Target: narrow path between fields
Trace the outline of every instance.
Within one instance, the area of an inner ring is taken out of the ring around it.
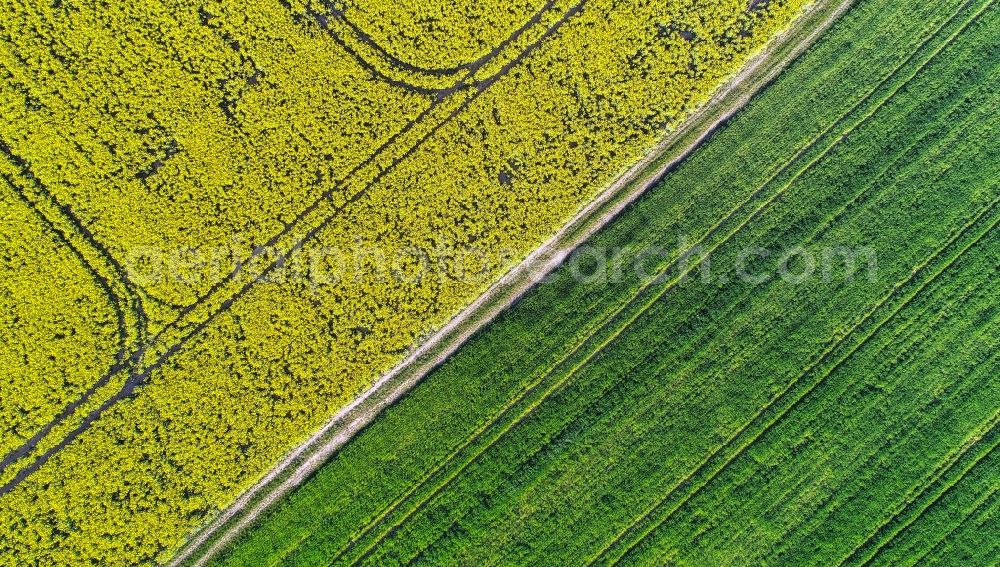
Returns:
[[[245,529],[282,497],[301,484],[340,448],[452,354],[473,335],[528,292],[539,280],[557,267],[573,250],[606,225],[688,156],[775,78],[802,53],[853,4],[853,0],[817,0],[785,31],[754,57],[676,130],[670,133],[642,159],[615,180],[598,196],[575,215],[552,237],[494,284],[483,294],[350,404],[342,409],[311,437],[297,448],[209,524],[194,535],[169,564],[175,566],[187,564],[202,566],[224,549]]]

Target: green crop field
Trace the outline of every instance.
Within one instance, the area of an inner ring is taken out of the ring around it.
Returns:
[[[747,107],[558,269],[335,454],[320,470],[213,560],[215,565],[440,564],[617,564],[988,565],[1000,558],[999,456],[1000,384],[1000,144],[1000,9],[988,0],[859,0],[820,40]]]

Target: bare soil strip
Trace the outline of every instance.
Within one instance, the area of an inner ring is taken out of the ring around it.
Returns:
[[[618,176],[594,200],[579,211],[552,237],[494,284],[481,296],[415,349],[401,363],[385,374],[368,390],[339,412],[224,511],[194,535],[169,564],[202,566],[224,549],[245,529],[281,498],[303,482],[337,451],[377,417],[380,412],[397,401],[430,372],[450,357],[468,339],[516,302],[542,278],[554,269],[577,247],[610,222],[641,195],[656,184],[775,79],[853,4],[853,0],[817,0],[790,27],[756,55],[677,130],[671,132],[641,160]]]

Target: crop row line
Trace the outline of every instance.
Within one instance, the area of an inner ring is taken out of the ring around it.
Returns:
[[[654,357],[652,353],[645,358],[645,362],[632,365],[630,370],[622,372],[623,375],[631,375],[634,370],[638,368],[645,368],[645,364],[650,362]],[[640,413],[644,412],[646,408],[656,407],[660,403],[656,398],[651,398],[633,413]],[[810,238],[812,239],[822,232],[831,219],[840,217],[841,212],[834,212],[827,216],[826,225],[815,230]],[[854,205],[868,190],[865,190],[855,196],[848,202],[843,205],[841,209],[847,209]],[[735,301],[727,311],[719,315],[719,318],[725,320],[730,312],[738,310],[738,306]],[[878,185],[878,179],[872,179],[868,185],[869,188]],[[685,344],[697,343],[699,338],[692,338]],[[900,157],[893,161],[898,161],[905,158],[906,151],[903,151]],[[598,400],[607,395],[607,391],[596,396]],[[678,353],[677,358],[686,358],[686,355]],[[915,146],[920,141],[918,140],[909,146]],[[562,431],[555,434],[556,436],[561,435]],[[756,293],[762,293],[759,289]],[[658,418],[650,421],[658,421]],[[665,362],[664,365],[670,364]],[[885,171],[881,175],[885,175]]]
[[[976,293],[975,287],[955,285],[957,276],[930,282],[906,308],[906,317],[897,320],[866,345],[864,355],[867,360],[875,359],[892,368],[912,361],[913,351],[926,342],[927,335],[952,316],[953,308],[966,305]],[[901,435],[905,436],[910,429],[909,419],[921,416],[920,409],[899,414],[892,422],[892,427],[882,432],[875,441],[880,440],[859,469],[866,471],[882,469],[892,457],[880,457]],[[823,417],[826,412],[821,405],[820,396],[839,396],[832,391],[817,395],[808,405],[809,418],[800,424],[808,430],[825,427],[824,422],[829,420],[830,416]],[[819,516],[821,512],[835,508],[833,499],[827,498],[820,507],[811,512],[814,518]],[[812,468],[796,469],[795,476],[804,477],[807,469],[817,471],[827,466],[817,462]],[[775,502],[784,502],[791,490],[779,496],[770,499]],[[950,131],[957,133],[966,125],[957,123]],[[862,406],[849,413],[854,417],[861,416]],[[780,554],[782,548],[790,544],[785,538],[775,553]],[[880,380],[878,387],[880,391],[892,386]],[[798,532],[802,532],[809,524],[803,522],[799,524]],[[892,384],[899,385],[905,383],[895,379]],[[889,347],[895,354],[884,352]],[[979,253],[977,259],[987,254]],[[915,167],[920,167],[919,163],[915,162]],[[837,384],[844,385],[842,380]],[[968,265],[963,270],[968,271]]]
[[[868,537],[851,551],[839,564],[858,563],[863,566],[868,565],[904,530],[952,489],[974,468],[1000,445],[1000,436],[984,452],[974,457],[973,461],[953,479],[943,486],[921,507],[917,508],[925,495],[959,464],[968,453],[970,449],[982,447],[981,441],[995,433],[1000,422],[1000,410],[998,410],[940,462],[923,484],[901,502],[899,508]],[[891,533],[886,532],[903,518],[904,514],[910,516]],[[871,547],[877,538],[883,540],[872,549],[868,549],[868,556],[862,559],[865,549]]]
[[[841,136],[841,140],[854,129],[869,118],[890,99],[894,96],[932,61],[939,54],[959,36],[988,6],[992,4],[994,0],[990,0],[956,31],[947,38],[944,43],[939,46],[906,79],[892,90],[888,97],[881,102],[866,115],[862,122],[857,124]],[[960,14],[975,2],[971,1],[965,4],[954,14],[940,26],[900,65],[877,87],[870,92],[869,96],[884,85],[908,63],[914,60],[918,53],[924,49],[940,32],[957,19]],[[629,531],[636,524],[634,523],[616,537],[591,560],[591,564],[597,561]],[[714,454],[700,464],[699,469],[706,464],[714,455]],[[652,508],[645,514],[640,516],[640,520],[653,512]],[[859,107],[861,102],[848,112],[848,115]],[[822,155],[811,162],[814,163],[823,157]],[[697,469],[690,474],[698,473]],[[668,493],[664,500],[671,495]],[[735,437],[730,439],[731,442]]]
[[[717,320],[727,320],[731,312],[738,312],[738,308],[734,307],[716,316]],[[658,403],[656,399],[651,399],[646,402],[643,408],[655,408]],[[831,339],[841,341],[844,339],[840,337],[842,331],[837,331]],[[654,422],[658,422],[663,420],[663,418],[658,416],[647,420]],[[687,355],[679,354],[675,355],[680,359],[688,360]],[[672,493],[667,493],[660,501],[665,500],[671,497]],[[705,463],[712,457],[711,456],[701,463],[698,467],[704,467]],[[643,413],[646,409],[638,409],[634,413],[639,414]],[[635,364],[633,368],[643,368],[643,364]],[[712,449],[717,452],[724,447],[720,446]],[[707,388],[711,388],[711,384],[703,384],[702,387]],[[644,451],[640,448],[636,448],[635,451],[641,453]],[[731,438],[722,444],[731,443],[733,438]],[[680,486],[676,486],[670,491],[672,492],[677,490]],[[610,545],[601,550],[606,552]],[[646,360],[648,361],[652,358],[652,356],[648,356]],[[835,212],[832,216],[837,216],[840,214]],[[760,292],[758,295],[762,296],[765,292]],[[699,339],[692,339],[691,342],[695,342]],[[860,198],[860,194],[854,198],[856,199]],[[684,501],[677,505],[679,506],[683,505]],[[801,376],[795,380],[799,380],[803,377]],[[849,333],[853,332],[853,328],[850,332]],[[740,431],[735,434],[738,435]],[[628,459],[628,457],[624,457],[623,458]],[[806,371],[803,376],[807,373]]]
[[[908,311],[907,316],[894,322],[865,346],[867,359],[875,358],[892,367],[912,361],[906,354],[926,341],[928,334],[950,318],[952,310],[957,306],[965,305],[975,293],[975,289],[964,289],[960,286],[952,286],[953,277],[931,281],[919,294],[925,301],[914,301],[904,308]],[[906,437],[914,427],[910,420],[922,417],[923,410],[916,406],[907,411],[903,411],[892,420],[891,427],[883,431],[871,441],[877,441],[857,470],[863,471],[892,470],[893,456],[884,456],[901,437]],[[963,454],[972,440],[981,438],[984,430],[981,425],[973,428],[965,437],[934,469],[938,472],[954,465],[957,457]],[[811,520],[800,522],[797,532],[801,532],[823,521],[821,514],[836,508],[837,501],[830,496],[811,512]],[[811,417],[802,424],[808,428],[823,427],[824,409],[813,407],[820,400],[811,400]],[[903,499],[908,502],[916,492],[927,490],[926,475]],[[809,470],[821,469],[829,465],[818,463],[797,470],[795,476],[804,478]],[[879,389],[905,385],[905,378],[899,378],[891,384],[880,383]],[[778,557],[789,544],[787,538],[773,553],[772,557]],[[771,499],[775,502],[785,502],[791,490]],[[884,350],[889,346],[898,354],[885,358]],[[863,412],[860,407],[850,413],[858,418]],[[988,366],[997,360],[993,355],[984,366]],[[945,292],[939,299],[931,299],[937,292]],[[951,385],[960,385],[968,381],[960,381]],[[817,398],[828,394],[816,394]],[[864,482],[877,482],[872,479]],[[965,394],[971,390],[966,387]]]
[[[929,331],[949,321],[955,308],[966,304],[976,291],[967,289],[963,293],[951,286],[957,277],[934,280],[939,286],[929,285],[920,292],[923,302],[916,299],[907,306],[907,316],[896,321],[865,346],[864,356],[870,360],[874,358],[891,367],[914,362],[912,351],[926,344]],[[892,449],[916,431],[914,421],[924,418],[924,409],[918,404],[908,406],[904,406],[877,438],[869,439],[873,444],[854,471],[872,471],[885,472],[894,472]],[[802,534],[824,523],[843,501],[835,498],[839,488],[823,499],[821,504],[811,510],[810,517],[799,522],[796,532]],[[963,380],[942,382],[956,399],[965,400],[964,396],[975,395],[976,388],[967,386],[988,372],[976,372],[962,376]],[[958,448],[951,448],[934,470],[938,472],[950,466],[954,471],[955,459],[967,454],[963,448],[972,437],[982,437],[982,427],[978,425],[960,441]],[[813,399],[810,404],[811,416],[807,422],[812,427],[823,427],[823,410],[811,406],[822,401]],[[907,502],[917,492],[926,491],[928,481],[926,475],[902,498]],[[784,537],[771,556],[781,557],[793,543]],[[898,377],[891,384],[879,383],[879,389],[906,387],[906,377]],[[884,393],[875,397],[874,405],[863,406],[852,412],[853,416],[861,415],[862,408],[873,410],[888,394]],[[816,464],[798,470],[797,476],[804,478],[809,471],[815,472],[827,465]],[[976,369],[982,370],[996,363],[998,357],[994,355]],[[891,348],[897,354],[889,359],[881,358],[887,348]],[[785,502],[790,496],[790,491],[773,501]],[[932,296],[944,290],[939,302]],[[827,395],[817,393],[816,398]],[[872,479],[863,482],[879,482]]]
[[[947,543],[955,532],[963,527],[970,521],[990,508],[1000,502],[1000,487],[994,485],[982,498],[978,500],[971,510],[962,517],[959,522],[944,534],[940,539],[918,556],[914,558],[913,565],[920,565],[924,564],[924,559],[929,555],[936,552],[942,545]]]

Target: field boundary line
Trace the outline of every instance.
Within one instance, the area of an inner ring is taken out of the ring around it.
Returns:
[[[899,505],[898,510],[884,522],[867,538],[854,548],[839,564],[857,563],[863,566],[869,565],[898,535],[922,516],[924,512],[934,506],[937,501],[952,490],[967,474],[992,453],[1000,444],[1000,440],[996,440],[985,452],[977,457],[953,480],[947,481],[946,476],[967,455],[969,450],[975,447],[985,438],[994,433],[1000,421],[1000,411],[997,411],[984,423],[939,463],[922,487],[907,495]],[[920,506],[920,500],[936,485],[943,480],[949,484],[939,487],[938,492],[917,511],[913,506]],[[880,534],[887,537],[873,549],[870,550],[867,558],[861,559],[864,548],[868,547]],[[910,516],[890,534],[883,532],[909,512]]]
[[[896,284],[884,298],[878,302],[824,352],[818,360],[807,368],[783,390],[777,394],[748,421],[745,426],[736,432],[644,513],[638,517],[589,561],[588,566],[597,563],[639,523],[650,518],[682,486],[690,484],[699,473],[737,439],[746,433],[753,424],[766,416],[782,398],[792,394],[803,378],[817,370],[852,336],[905,288],[913,283],[916,277],[922,273],[965,234],[997,208],[1000,201],[998,197],[981,209],[943,245],[917,265],[906,279]],[[630,544],[614,559],[606,563],[617,564],[688,501],[705,487],[722,471],[756,442],[847,361],[901,311],[929,285],[948,269],[968,250],[974,246],[1000,223],[999,216],[984,231],[967,244],[952,258],[924,281],[884,318],[873,327],[865,336],[793,400],[766,423],[753,437],[748,439],[718,466],[707,478],[675,504],[669,512],[650,526],[644,529],[637,540]]]
[[[665,294],[675,287],[685,276],[672,279],[665,288],[645,304],[609,337],[599,344],[596,349],[588,353],[582,362],[576,363],[567,373],[546,389],[538,399],[531,401],[531,395],[544,386],[559,367],[581,352],[582,348],[600,332],[608,329],[613,320],[634,304],[636,299],[655,284],[662,283],[662,276],[683,260],[678,258],[668,262],[653,280],[640,288],[615,311],[609,314],[560,359],[543,372],[541,377],[527,388],[516,398],[505,405],[495,416],[478,427],[469,438],[443,459],[407,491],[367,524],[358,536],[351,538],[347,545],[335,554],[330,563],[336,562],[343,554],[348,552],[380,522],[397,510],[399,506],[428,483],[463,451],[474,444],[504,416],[519,404],[528,400],[528,405],[514,420],[503,427],[485,447],[476,451],[471,458],[450,474],[425,497],[420,500],[403,518],[375,540],[365,551],[360,561],[383,540],[396,531],[403,522],[421,509],[453,481],[466,468],[492,447],[507,433],[553,394],[559,391],[576,372],[601,352]],[[815,142],[827,134],[827,129],[798,151],[785,166],[778,168],[772,176],[762,183],[761,187],[714,224],[701,239],[699,243],[712,236],[741,209],[760,195],[771,182],[783,173],[805,152],[812,148]],[[713,248],[715,250],[743,228],[775,199],[784,188],[754,212]]]
[[[574,364],[564,376],[560,377],[536,400],[532,401],[522,413],[496,433],[486,446],[478,450],[464,463],[421,501],[390,529],[390,533],[381,535],[372,546],[376,546],[439,494],[469,466],[475,462],[487,451],[501,441],[503,437],[530,415],[552,395],[562,391],[576,373],[602,352],[664,296],[675,288],[694,268],[689,268],[686,272],[668,282],[667,286],[640,307],[639,311],[633,315],[592,351],[588,352],[583,360]],[[457,455],[476,442],[510,410],[517,404],[527,399],[539,387],[564,363],[578,353],[583,346],[599,332],[609,327],[605,324],[575,346],[569,354],[550,368],[541,379],[504,407],[496,417],[484,424],[462,445],[450,454],[404,495],[399,498],[365,528],[364,532],[368,532],[372,527],[397,509],[399,504],[411,496],[447,465],[451,463]],[[825,149],[822,155],[793,176],[783,187],[753,214],[758,215],[780,196],[803,174],[823,157],[836,143]],[[858,201],[878,180],[874,179],[849,201],[842,205],[840,211],[830,214],[822,225],[814,230],[810,240],[825,229],[833,218]],[[714,245],[709,254],[727,243],[729,239],[748,225],[753,217],[742,223],[721,241]],[[625,305],[606,319],[612,319],[631,305],[633,300],[638,298],[638,294],[628,300]],[[893,163],[905,158],[905,153],[919,142],[914,142]],[[863,124],[863,120],[847,131]],[[342,555],[338,552],[333,562]],[[665,271],[674,265],[671,261]],[[643,292],[650,286],[646,286],[638,292]],[[788,165],[795,161],[796,155]]]
[[[724,85],[677,130],[621,175],[570,220],[549,240],[496,282],[482,295],[417,348],[402,362],[380,378],[375,385],[346,407],[253,487],[232,507],[192,538],[170,565],[203,565],[281,496],[299,484],[383,410],[400,398],[429,372],[441,364],[469,338],[516,301],[537,282],[537,271],[532,264],[560,245],[577,246],[595,233],[659,180],[659,176],[679,162],[745,105],[761,88],[771,82],[852,4],[854,0],[817,0],[793,25],[747,61],[746,65]],[[688,149],[678,157],[664,156],[683,136],[697,136],[683,147]],[[810,16],[821,22],[801,42],[790,41],[809,23],[814,23]],[[211,546],[195,559],[195,550],[206,544]],[[759,70],[772,62],[772,52],[778,59],[778,65]],[[248,505],[253,508],[236,519]],[[215,533],[227,525],[223,535]]]
[[[657,283],[662,283],[660,277],[680,263],[680,257],[667,262],[657,273],[658,277],[637,289],[635,293],[624,301],[621,307],[605,316],[582,334],[580,338],[563,356],[540,373],[540,377],[521,392],[519,396],[502,407],[493,418],[486,421],[471,434],[465,443],[459,445],[422,478],[407,492],[387,507],[380,516],[373,519],[369,524],[374,524],[380,521],[414,493],[459,453],[476,441],[506,413],[518,403],[523,401],[538,388],[561,366],[578,353],[583,346],[601,331],[607,328],[613,319],[625,311],[643,293]],[[761,195],[766,186],[788,169],[798,157],[813,147],[815,143],[828,132],[829,127],[798,150],[796,154],[783,166],[779,167],[762,183],[760,188],[750,195],[712,225],[695,245],[700,244],[716,233],[718,229],[755,198]],[[590,352],[587,361],[616,337],[620,332],[599,346],[597,352]],[[562,379],[542,396],[541,402],[563,382]],[[680,278],[674,278],[669,283],[667,291],[673,288]],[[640,316],[656,299],[642,308],[636,317]],[[573,375],[572,369],[564,379]],[[573,370],[577,369],[581,364],[577,364]],[[745,220],[740,226],[746,225]],[[725,238],[719,245],[725,243]]]
[[[612,320],[633,305],[633,301],[658,281],[654,281],[640,288],[620,309],[610,315],[564,357],[556,363],[535,383],[514,400],[502,408],[498,415],[478,428],[468,440],[452,452],[412,488],[394,502],[366,526],[358,538],[354,538],[347,544],[348,550],[378,523],[397,509],[400,504],[411,496],[455,458],[458,454],[474,443],[507,412],[530,396],[557,368],[580,352],[586,343],[608,327]],[[574,365],[569,372],[543,393],[541,398],[529,404],[522,414],[509,424],[484,448],[473,454],[471,459],[450,475],[399,522],[376,540],[372,548],[394,531],[410,516],[420,510],[427,501],[435,496],[471,463],[534,410],[551,395],[556,392],[583,366],[599,354],[625,330],[683,279],[682,275],[671,281],[612,334],[586,356],[584,360]],[[735,234],[742,230],[772,204],[798,179],[826,156],[831,149],[845,136],[864,124],[941,51],[938,50],[925,62],[856,123],[837,135],[838,139],[824,149],[821,154],[808,163],[725,237],[713,246],[709,254],[723,245]],[[916,56],[916,52],[891,71],[885,79],[848,111],[794,155],[786,165],[780,168],[752,194],[727,215],[716,222],[702,238],[699,243],[712,236],[743,207],[761,195],[766,187],[788,169],[800,157],[815,147],[816,142],[828,135],[835,128],[843,124],[845,119],[871,100],[871,96],[894,77],[896,73]],[[959,14],[961,10],[928,37],[928,42]],[[668,270],[681,260],[669,261],[663,272]],[[342,550],[334,556],[334,561],[342,556]],[[918,47],[917,52],[925,46],[925,42]]]

